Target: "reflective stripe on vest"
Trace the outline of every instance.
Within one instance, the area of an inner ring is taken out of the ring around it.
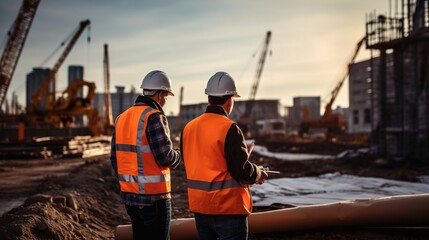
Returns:
[[[211,113],[204,113],[204,114],[188,123],[183,130],[182,145],[183,155],[188,181],[188,198],[190,211],[205,214],[250,214],[252,205],[251,202],[250,193],[247,187],[233,179],[228,170],[224,152],[226,135],[233,122],[225,116]]]
[[[167,178],[162,175],[158,176],[135,176],[123,174],[120,174],[118,177],[120,181],[121,181],[144,184],[145,183],[154,183],[161,182],[170,181],[169,176]]]
[[[171,191],[170,168],[159,166],[156,162],[153,154],[150,148],[146,134],[147,122],[150,115],[159,111],[147,106],[135,106],[128,109],[117,118],[115,138],[116,146],[116,155],[118,167],[118,176],[120,187],[122,192],[128,192],[138,194],[159,194],[166,193]]]
[[[243,185],[239,183],[235,180],[233,178],[227,180],[211,182],[207,182],[195,180],[188,180],[188,187],[194,189],[206,191],[212,191],[230,188],[239,187],[243,187]]]

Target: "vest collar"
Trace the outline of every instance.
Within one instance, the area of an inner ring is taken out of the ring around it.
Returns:
[[[206,109],[206,112],[204,113],[213,113],[226,116],[227,117],[228,117],[227,113],[225,111],[221,106],[215,105],[208,105]]]
[[[164,112],[161,106],[159,103],[152,99],[148,97],[139,95],[136,100],[134,106],[138,106],[145,105],[151,106],[150,107],[160,111],[164,114]]]

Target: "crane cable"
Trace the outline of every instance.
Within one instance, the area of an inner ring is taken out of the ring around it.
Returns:
[[[91,25],[89,25],[87,29],[87,42],[88,44],[86,46],[86,62],[85,67],[89,69],[91,69],[91,60],[90,55],[91,57],[90,51],[91,49],[89,43],[91,42],[91,38],[90,34],[91,30]],[[84,75],[83,77],[85,78]]]
[[[237,79],[241,79],[243,75],[247,70],[255,58],[257,54],[261,49],[263,47],[264,43],[262,41],[262,44],[258,45],[257,49],[253,53],[250,59],[246,65],[245,66],[245,67],[240,74]]]
[[[65,40],[61,42],[59,46],[40,64],[41,67],[45,65],[62,47],[75,35],[78,30],[78,27],[77,29],[68,35]],[[88,27],[87,34],[88,32],[87,41],[89,44],[91,39],[90,36],[90,27]]]

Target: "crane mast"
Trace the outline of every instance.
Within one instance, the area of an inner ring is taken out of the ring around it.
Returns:
[[[39,4],[40,0],[24,0],[17,17],[9,33],[9,37],[4,49],[2,56],[0,60],[0,105],[1,107],[6,97],[7,92],[17,64],[27,37],[29,31],[37,9]]]
[[[103,63],[104,67],[104,75],[105,89],[104,93],[105,107],[105,114],[106,126],[109,130],[109,127],[113,126],[113,121],[111,105],[110,83],[110,78],[109,61],[108,48],[108,44],[104,44],[104,59]]]
[[[54,79],[59,69],[79,38],[84,29],[90,25],[90,20],[81,21],[77,29],[60,57],[51,70],[46,78],[32,96],[32,100],[31,105],[28,109],[30,113],[34,113],[38,110],[43,99],[45,99],[45,104],[46,110],[51,110],[53,106],[55,100],[55,96],[50,96],[49,91],[49,87],[51,83]]]

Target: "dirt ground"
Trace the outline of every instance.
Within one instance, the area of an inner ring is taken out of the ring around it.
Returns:
[[[114,239],[114,228],[118,225],[130,223],[124,207],[119,201],[119,190],[107,156],[102,156],[97,158],[87,159],[10,160],[0,160],[0,204],[3,215],[0,220],[0,239]],[[317,176],[325,173],[336,172],[361,176],[367,176],[408,181],[418,181],[417,177],[423,175],[429,175],[429,162],[408,162],[374,158],[367,156],[361,156],[350,159],[343,159],[292,161],[279,161],[254,154],[250,157],[252,162],[269,167],[274,170],[280,170],[281,174],[269,176],[273,178],[278,177],[290,177]],[[321,239],[429,239],[429,228],[360,228],[358,229],[321,229],[275,234],[269,234],[261,236],[250,235],[248,239],[294,239],[298,240]],[[187,208],[187,202],[186,181],[184,168],[182,164],[176,169],[172,170],[173,201],[172,208],[172,218],[192,217]],[[351,147],[338,145],[329,147],[321,145],[272,144],[267,148],[271,151],[309,152],[335,154]]]

